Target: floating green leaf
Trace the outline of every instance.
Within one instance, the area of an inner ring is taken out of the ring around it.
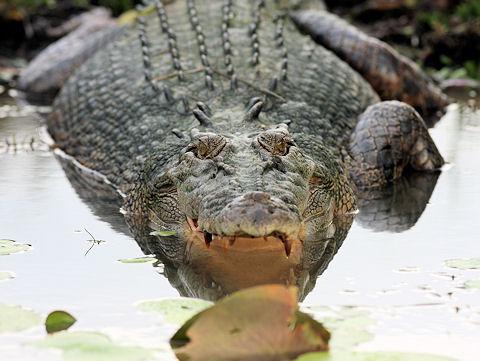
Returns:
[[[322,323],[329,329],[332,335],[329,345],[331,351],[345,351],[350,350],[358,344],[372,340],[375,336],[370,332],[365,329],[377,322],[370,316],[370,312],[356,307],[347,306],[347,307],[338,308],[322,307],[324,308],[314,307],[310,309],[321,313],[315,317],[322,319]]]
[[[60,332],[48,336],[44,339],[40,341],[29,343],[29,345],[41,348],[56,348],[63,351],[63,359],[66,361],[133,361],[157,359],[155,355],[158,350],[140,347],[119,345],[112,343],[108,336],[100,333],[90,332]]]
[[[119,259],[118,261],[122,263],[145,263],[154,261],[158,260],[154,257],[137,257],[139,258],[123,259]]]
[[[64,311],[52,311],[47,317],[45,324],[47,333],[53,333],[65,330],[72,326],[77,320],[70,314]]]
[[[473,258],[469,259],[456,259],[446,260],[444,264],[448,267],[456,268],[464,270],[469,269],[476,269],[480,268],[480,258]]]
[[[298,311],[297,291],[295,287],[287,287],[280,285],[268,285],[254,287],[237,292],[221,300],[215,305],[199,313],[185,323],[171,339],[170,343],[175,350],[176,357],[182,360],[224,360],[227,354],[229,360],[287,360],[307,352],[324,350],[328,349],[329,332],[319,323],[303,312]]]
[[[468,288],[475,288],[480,289],[480,280],[469,280],[465,282],[465,287]]]
[[[3,280],[14,278],[14,275],[12,273],[3,271],[0,271],[0,281]]]
[[[205,300],[185,298],[176,298],[174,299],[168,299],[142,302],[137,306],[140,310],[150,312],[158,312],[162,314],[166,322],[181,324],[185,322],[197,313],[214,304]]]
[[[172,231],[153,231],[149,234],[152,235],[165,236],[163,237],[175,235],[178,232]]]
[[[0,255],[8,255],[8,254],[20,252],[28,250],[31,246],[27,244],[19,244],[12,240],[2,239],[0,239]]]
[[[316,352],[303,355],[297,358],[295,361],[456,361],[452,359],[440,356],[415,353],[393,352]]]
[[[37,325],[41,323],[42,319],[41,315],[33,311],[24,309],[19,306],[11,306],[0,303],[0,333],[7,332],[14,332],[23,330]]]

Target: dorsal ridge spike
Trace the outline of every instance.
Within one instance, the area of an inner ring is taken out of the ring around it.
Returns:
[[[163,88],[164,95],[166,100],[168,104],[175,102],[175,99],[170,90],[165,84]]]
[[[244,120],[247,121],[251,121],[258,118],[259,115],[262,109],[264,104],[263,101],[259,100],[260,101],[255,102],[248,110],[245,115]]]
[[[204,113],[208,116],[211,116],[211,110],[209,106],[202,102],[197,102],[196,104],[196,108],[198,108]]]
[[[269,84],[268,89],[268,90],[273,91],[275,91],[277,87],[278,82],[278,78],[275,76],[273,76]]]
[[[185,137],[185,136],[179,129],[175,128],[170,131],[176,136],[181,139]]]
[[[193,114],[200,124],[204,126],[207,126],[211,124],[211,119],[199,108],[197,107],[192,110],[192,112]]]
[[[254,105],[262,100],[260,97],[253,97],[248,101],[247,106],[247,111],[249,111]]]

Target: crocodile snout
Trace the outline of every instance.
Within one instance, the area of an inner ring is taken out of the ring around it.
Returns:
[[[201,229],[207,232],[218,235],[242,235],[254,237],[262,237],[274,234],[281,234],[291,238],[298,238],[301,225],[301,219],[298,212],[296,212],[283,201],[278,198],[270,196],[268,193],[255,191],[244,194],[235,198],[216,214],[212,217],[202,218],[201,213],[198,222]]]

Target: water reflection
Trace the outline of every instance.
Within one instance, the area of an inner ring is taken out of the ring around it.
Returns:
[[[354,219],[352,215],[335,218],[331,226],[317,233],[315,242],[305,242],[295,241],[292,246],[290,257],[286,257],[283,245],[279,242],[238,237],[234,244],[214,240],[208,249],[203,241],[195,239],[186,240],[176,235],[165,237],[149,235],[150,230],[145,228],[143,224],[127,224],[119,210],[122,204],[122,197],[107,183],[87,170],[78,168],[68,158],[58,157],[69,180],[80,197],[99,218],[110,223],[115,230],[128,234],[132,234],[145,255],[155,255],[163,265],[163,274],[182,296],[203,298],[209,300],[216,300],[239,289],[261,284],[276,283],[295,285],[299,288],[299,297],[302,301],[314,287],[317,279],[326,269],[343,243]],[[413,226],[421,215],[431,195],[440,173],[411,173],[389,186],[381,189],[359,191],[359,213],[356,218],[362,226],[378,231],[386,231],[401,232]]]
[[[393,183],[381,188],[358,190],[359,210],[357,217],[357,222],[363,227],[376,231],[403,232],[413,227],[423,212],[431,196],[437,182],[440,172],[412,172],[406,176],[402,177]]]

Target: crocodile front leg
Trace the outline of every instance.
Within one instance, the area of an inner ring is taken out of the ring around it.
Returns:
[[[430,136],[426,126],[419,114],[409,105],[396,101],[386,101],[369,106],[360,117],[343,150],[344,161],[353,180],[358,187],[368,187],[382,185],[399,178],[407,166],[417,170],[433,171],[440,168],[445,163]]]
[[[400,54],[387,44],[366,34],[334,15],[323,11],[304,10],[292,13],[291,18],[299,29],[312,37],[314,41],[333,51],[338,56],[361,74],[372,86],[383,100],[399,100],[411,105],[419,112],[430,126],[443,114],[445,106],[449,103],[448,99],[418,67],[415,63]]]

